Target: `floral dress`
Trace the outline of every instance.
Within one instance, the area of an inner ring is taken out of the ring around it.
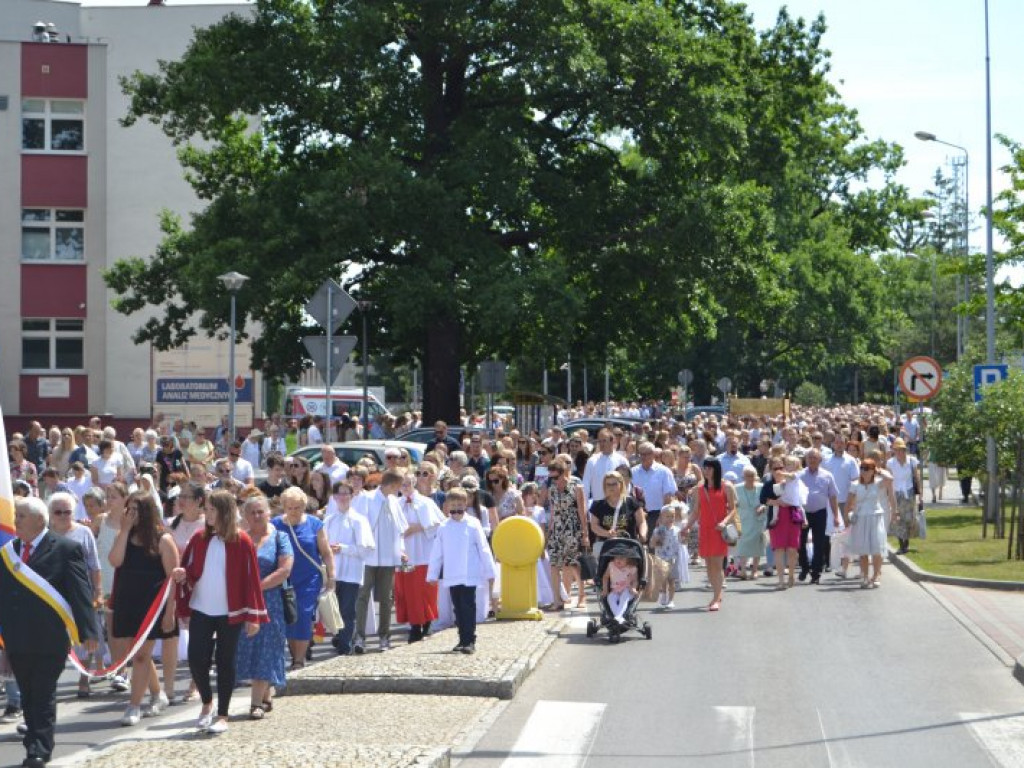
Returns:
[[[284,619],[282,585],[263,591],[264,599],[271,622],[259,624],[259,631],[250,638],[244,631],[240,637],[237,651],[236,672],[238,680],[265,680],[279,688],[283,688],[286,682],[284,653],[286,624]],[[271,527],[272,535],[256,550],[261,580],[277,570],[279,556],[295,556],[288,535]]]
[[[553,567],[577,566],[582,552],[582,531],[580,519],[580,512],[577,508],[576,490],[579,486],[579,480],[571,478],[563,492],[553,483],[549,490],[549,510],[550,520],[547,546],[550,562]]]

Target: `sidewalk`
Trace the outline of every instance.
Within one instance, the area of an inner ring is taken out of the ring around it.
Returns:
[[[536,622],[489,622],[479,625],[476,655],[452,654],[458,635],[448,629],[414,645],[400,645],[385,653],[374,652],[373,645],[364,656],[331,657],[290,676],[286,694],[274,699],[274,709],[260,722],[248,720],[248,690],[235,691],[229,731],[219,737],[198,733],[190,722],[159,723],[94,751],[82,751],[53,765],[89,768],[193,768],[198,765],[208,768],[307,768],[319,766],[354,768],[445,768],[451,764],[451,745],[463,742],[481,727],[481,722],[499,712],[501,700],[511,698],[560,634],[567,618],[554,617]]]
[[[1021,663],[1024,652],[1024,591],[999,590],[968,586],[965,578],[964,585],[929,582],[926,576],[918,583],[1001,661],[1013,670],[1015,676],[1024,684],[1024,667]],[[971,504],[962,504],[959,485],[956,481],[947,478],[940,502],[930,503],[931,495],[926,478],[924,482],[924,493],[927,509],[957,506],[977,506],[976,496],[972,493]],[[900,556],[891,555],[890,559],[900,567]],[[901,557],[913,563],[912,558]]]

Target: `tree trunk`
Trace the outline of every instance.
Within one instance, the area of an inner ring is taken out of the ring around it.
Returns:
[[[427,321],[426,346],[423,361],[423,423],[429,426],[439,419],[451,424],[460,424],[460,401],[459,396],[461,337],[461,327],[457,319],[443,314],[436,314]]]

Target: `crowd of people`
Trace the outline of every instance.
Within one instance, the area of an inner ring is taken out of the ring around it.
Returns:
[[[779,591],[830,572],[839,579],[852,577],[855,563],[864,589],[879,588],[887,536],[894,536],[904,552],[918,532],[923,497],[919,450],[927,427],[918,416],[870,406],[793,410],[789,417],[733,414],[677,418],[658,404],[608,404],[570,409],[545,430],[525,431],[501,421],[456,439],[440,421],[417,466],[408,451],[388,448],[383,468],[367,458],[347,467],[324,440],[325,425],[272,418],[237,442],[220,425],[212,433],[178,423],[135,430],[127,444],[103,424],[45,430],[37,421],[7,445],[15,495],[41,502],[50,532],[79,544],[86,564],[99,640],[76,649],[88,669],[98,669],[131,655],[130,674],[101,677],[129,697],[121,722],[128,727],[174,703],[200,700],[199,729],[223,733],[235,681],[251,681],[250,718],[263,719],[292,672],[310,660],[316,618],[335,603],[340,620],[329,640],[339,655],[389,650],[394,639],[392,619],[408,628],[408,643],[456,625],[458,654],[475,653],[476,626],[498,610],[497,572],[488,541],[501,521],[515,515],[532,517],[545,533],[545,551],[537,569],[538,602],[547,610],[586,609],[591,587],[606,601],[634,587],[621,568],[597,585],[592,561],[609,538],[640,540],[649,552],[651,579],[647,597],[665,611],[674,609],[676,592],[703,563],[712,613],[721,609],[728,579],[774,578]],[[6,682],[5,722],[19,721],[23,714],[16,676]],[[620,419],[592,433],[569,426],[573,416]],[[296,446],[322,444],[320,461],[288,455]],[[420,425],[412,412],[385,425],[391,434]],[[179,691],[174,676],[179,656],[187,659],[191,682]],[[82,674],[78,696],[89,697],[99,678]],[[217,709],[210,675],[216,662]]]

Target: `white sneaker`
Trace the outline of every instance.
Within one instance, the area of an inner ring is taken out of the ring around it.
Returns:
[[[667,609],[674,609],[675,607],[674,601],[671,600],[666,603],[665,603],[664,607]]]
[[[141,721],[141,711],[139,707],[130,706],[127,707],[123,716],[120,721],[122,726],[135,726]]]
[[[208,734],[217,735],[225,733],[228,729],[227,721],[223,719],[218,718],[210,724],[206,731]]]
[[[118,675],[114,675],[110,677],[110,685],[115,691],[122,692],[126,691],[130,688],[128,682],[124,676]]]
[[[147,718],[159,715],[170,703],[166,694],[161,690],[157,696],[151,694],[149,703],[144,706],[142,710],[142,716]]]
[[[842,569],[834,570],[834,576],[841,580],[847,577],[846,571]]]
[[[214,715],[211,708],[211,711],[205,714],[201,714],[197,722],[197,728],[201,731],[208,731],[213,722]]]

